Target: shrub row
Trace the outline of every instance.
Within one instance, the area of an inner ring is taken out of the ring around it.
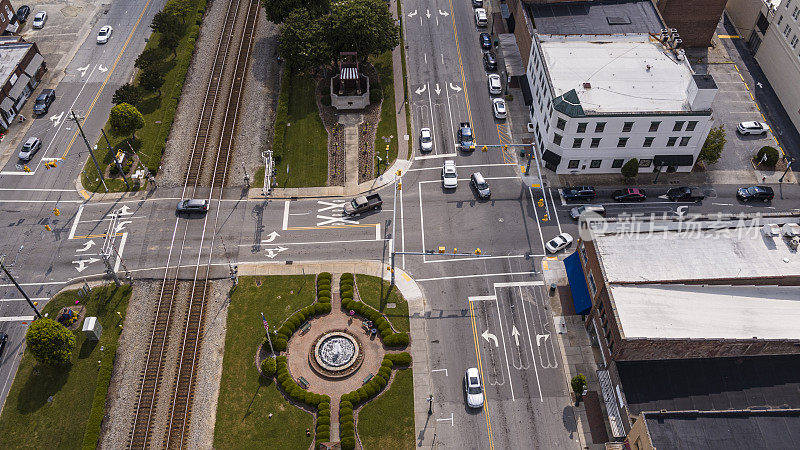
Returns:
[[[317,445],[322,442],[328,442],[330,439],[330,402],[323,402],[316,407],[318,408],[316,421],[315,438]]]
[[[261,366],[261,370],[262,376],[269,378],[275,375],[277,366],[276,361],[274,357],[267,357],[262,361]]]
[[[289,90],[288,86],[291,81],[291,71],[287,68],[284,69],[282,79],[281,86],[286,86],[286,89],[280,89],[280,91],[276,113],[274,126],[273,149],[279,156],[282,156],[286,130],[286,126],[288,115]]]
[[[285,355],[276,356],[276,368],[277,380],[286,394],[296,401],[318,408],[322,405],[330,403],[330,397],[326,395],[318,394],[305,390],[295,382],[288,370],[287,359]]]
[[[327,302],[320,302],[309,305],[296,312],[289,317],[278,330],[276,334],[272,337],[272,342],[273,346],[276,351],[282,351],[286,350],[289,337],[306,321],[316,316],[331,312],[331,305],[329,301]]]
[[[323,303],[330,303],[331,295],[331,281],[332,275],[327,272],[322,272],[317,277],[317,301]]]
[[[409,343],[409,337],[407,333],[400,333],[394,332],[390,323],[381,313],[368,305],[353,298],[353,274],[342,274],[340,285],[342,308],[346,311],[352,310],[360,316],[364,317],[373,322],[375,328],[377,328],[385,345],[389,347],[405,348]]]
[[[394,366],[405,367],[410,366],[412,361],[411,355],[407,352],[401,352],[403,353],[389,354],[385,355],[384,361],[388,360],[392,362]]]

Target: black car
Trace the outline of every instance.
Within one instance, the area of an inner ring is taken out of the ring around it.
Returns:
[[[646,195],[644,190],[636,188],[626,188],[628,189],[618,190],[613,192],[612,195],[613,200],[618,202],[627,201],[635,201],[640,202],[646,200]]]
[[[705,195],[701,189],[692,187],[687,187],[679,187],[673,188],[668,190],[666,194],[670,201],[693,201],[698,202],[702,201],[705,197]]]
[[[492,44],[490,35],[488,33],[484,32],[479,34],[479,39],[482,49],[488,50],[492,48]]]
[[[497,61],[495,56],[493,52],[487,52],[483,54],[483,62],[484,66],[487,71],[493,71],[497,70]]]
[[[566,201],[582,201],[591,200],[596,197],[596,189],[592,186],[574,186],[576,187],[565,188],[562,192],[563,196]]]
[[[27,21],[26,20],[29,15],[31,10],[29,6],[27,5],[22,5],[17,11],[17,19],[21,22]]]
[[[8,336],[5,332],[0,332],[0,354],[1,356],[3,352],[7,342]]]
[[[52,104],[56,97],[54,89],[44,89],[38,97],[37,97],[33,108],[34,114],[42,115],[47,113],[51,104]]]
[[[737,192],[737,198],[743,202],[746,202],[750,200],[759,200],[765,202],[771,201],[774,197],[774,192],[772,188],[767,186],[750,186],[752,187],[739,188]]]

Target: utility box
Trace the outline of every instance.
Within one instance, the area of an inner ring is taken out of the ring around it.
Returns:
[[[102,331],[102,327],[96,317],[85,317],[82,330],[88,340],[99,341],[101,336]]]

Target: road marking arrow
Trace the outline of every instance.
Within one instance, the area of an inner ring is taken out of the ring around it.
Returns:
[[[99,259],[95,258],[90,258],[88,259],[80,260],[76,261],[72,261],[73,264],[77,264],[76,270],[80,273],[81,272],[86,269],[86,266],[91,263],[99,261]]]
[[[268,239],[263,240],[260,242],[265,243],[269,243],[273,241],[274,241],[274,239],[280,236],[277,232],[273,231],[268,235]]]
[[[61,122],[62,119],[64,115],[64,111],[60,112],[62,113],[56,115],[52,115],[49,119],[53,122],[53,127],[57,127]]]
[[[90,241],[86,242],[82,248],[77,250],[76,252],[84,252],[89,250],[95,243],[93,240],[88,240]]]
[[[549,339],[550,335],[549,333],[547,334],[537,334],[536,336],[537,346],[538,348],[541,344],[541,339],[543,338],[545,342]]]
[[[439,9],[438,11],[440,15],[445,16],[449,16],[449,13],[445,11],[443,11]]]
[[[420,95],[421,94],[426,91],[427,85],[428,84],[425,84],[415,90],[416,94]]]
[[[519,332],[516,328],[515,325],[512,325],[512,331],[511,333],[515,340],[516,346],[519,346],[519,337],[520,333]]]
[[[431,16],[431,14],[429,10],[428,10],[426,10],[426,16],[429,20]]]
[[[105,72],[108,71],[108,68],[104,66],[102,64],[98,66],[98,70],[101,72]]]
[[[289,249],[284,247],[278,246],[280,247],[264,249],[266,250],[268,259],[269,258],[272,259],[280,253]]]
[[[89,65],[86,66],[81,68],[77,68],[77,71],[81,72],[81,76],[84,77],[86,74],[87,69],[88,71]]]
[[[437,82],[436,85],[435,91],[437,95],[440,95],[441,90],[439,85]]]
[[[450,84],[449,82],[450,89],[456,91],[456,92],[460,92],[462,89],[460,86],[456,85],[455,85],[451,82]]]
[[[121,232],[124,228],[126,224],[132,223],[132,221],[123,221],[119,223],[118,223],[115,229],[114,234]]]
[[[415,10],[413,12],[408,14],[408,16],[409,18],[413,18],[417,13],[419,11]]]
[[[118,210],[118,214],[121,215],[131,215],[134,213],[130,211],[130,207],[126,205],[124,205]]]
[[[494,343],[495,347],[499,347],[497,336],[493,334],[488,332],[488,328],[480,335],[488,342],[490,342],[490,338]]]

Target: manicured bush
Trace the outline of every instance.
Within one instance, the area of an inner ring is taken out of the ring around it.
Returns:
[[[262,361],[261,366],[262,376],[271,377],[275,375],[276,369],[276,361],[273,357],[268,357]]]
[[[395,333],[391,329],[391,328],[387,326],[387,327],[382,328],[384,329],[378,328],[378,329],[381,335],[381,338],[385,341],[386,338]]]
[[[351,450],[355,449],[355,438],[353,437],[348,436],[342,438],[340,443],[341,445],[342,450]]]
[[[318,433],[323,432],[328,432],[329,434],[330,426],[328,425],[319,425],[318,423],[317,430]]]
[[[353,409],[351,408],[340,408],[339,415],[340,413],[340,417],[351,416],[352,416],[353,412]]]
[[[360,388],[355,391],[357,393],[358,397],[358,404],[362,403],[369,398],[369,397],[364,387]]]
[[[347,416],[348,420],[340,422],[340,433],[341,437],[350,436],[354,436],[355,434],[354,420],[353,420],[352,416]]]
[[[365,385],[365,390],[368,396],[368,398],[372,398],[373,397],[379,392],[380,388],[374,380],[374,377],[373,380],[372,380]]]
[[[331,292],[328,285],[328,288],[326,289],[322,289],[318,291],[318,297],[320,297],[324,296],[329,297],[331,296]]]
[[[354,417],[352,411],[347,414],[343,414],[340,412],[339,420],[341,429],[342,427],[342,432],[344,432],[344,429],[351,428],[353,427],[354,419]]]
[[[374,379],[378,385],[379,386],[379,390],[382,390],[388,383],[388,379],[383,377],[375,377]]]
[[[320,314],[326,314],[331,312],[332,308],[331,303],[329,302],[325,303],[320,303],[319,305],[321,306],[321,310]]]
[[[767,166],[771,167],[776,165],[780,157],[778,150],[773,147],[769,146],[762,146],[759,150],[754,158],[754,162],[757,164],[763,164]]]
[[[330,425],[330,417],[328,416],[321,416],[317,418],[317,422],[318,428],[319,430],[319,426],[324,425]]]
[[[282,337],[278,337],[278,338],[272,340],[273,347],[275,351],[285,351],[288,346],[288,340]]]
[[[329,272],[323,272],[318,275],[318,279],[322,278],[324,279],[331,280],[332,278],[332,274]]]
[[[395,365],[400,366],[409,366],[412,361],[411,355],[407,352],[401,352],[403,353],[391,354],[387,354],[384,358],[391,360]]]
[[[346,400],[344,400],[344,396],[342,396],[342,399],[340,403],[340,410],[344,408],[348,408],[352,409],[353,406],[351,402]],[[346,394],[344,395],[348,395],[350,394]]]
[[[408,334],[404,333],[393,333],[384,339],[384,344],[390,347],[406,347],[409,343],[409,339]]]
[[[389,379],[391,373],[391,369],[385,366],[380,369],[379,368],[377,375],[387,380]]]
[[[351,408],[352,406],[353,398],[353,394],[352,392],[347,394],[343,394],[340,398],[340,408],[342,404],[346,402],[351,403]]]
[[[390,327],[391,326],[389,322],[385,317],[381,316],[376,319],[375,322],[376,327],[380,329],[382,327],[386,326]]]
[[[329,303],[331,302],[331,298],[326,296],[323,296],[318,299],[318,302],[323,303]]]
[[[394,365],[393,360],[388,357],[388,354],[383,360],[381,364],[381,366],[383,366],[387,367],[391,369]]]
[[[289,326],[288,324],[283,324],[278,330],[278,334],[280,334],[287,337],[293,333],[293,331]]]

